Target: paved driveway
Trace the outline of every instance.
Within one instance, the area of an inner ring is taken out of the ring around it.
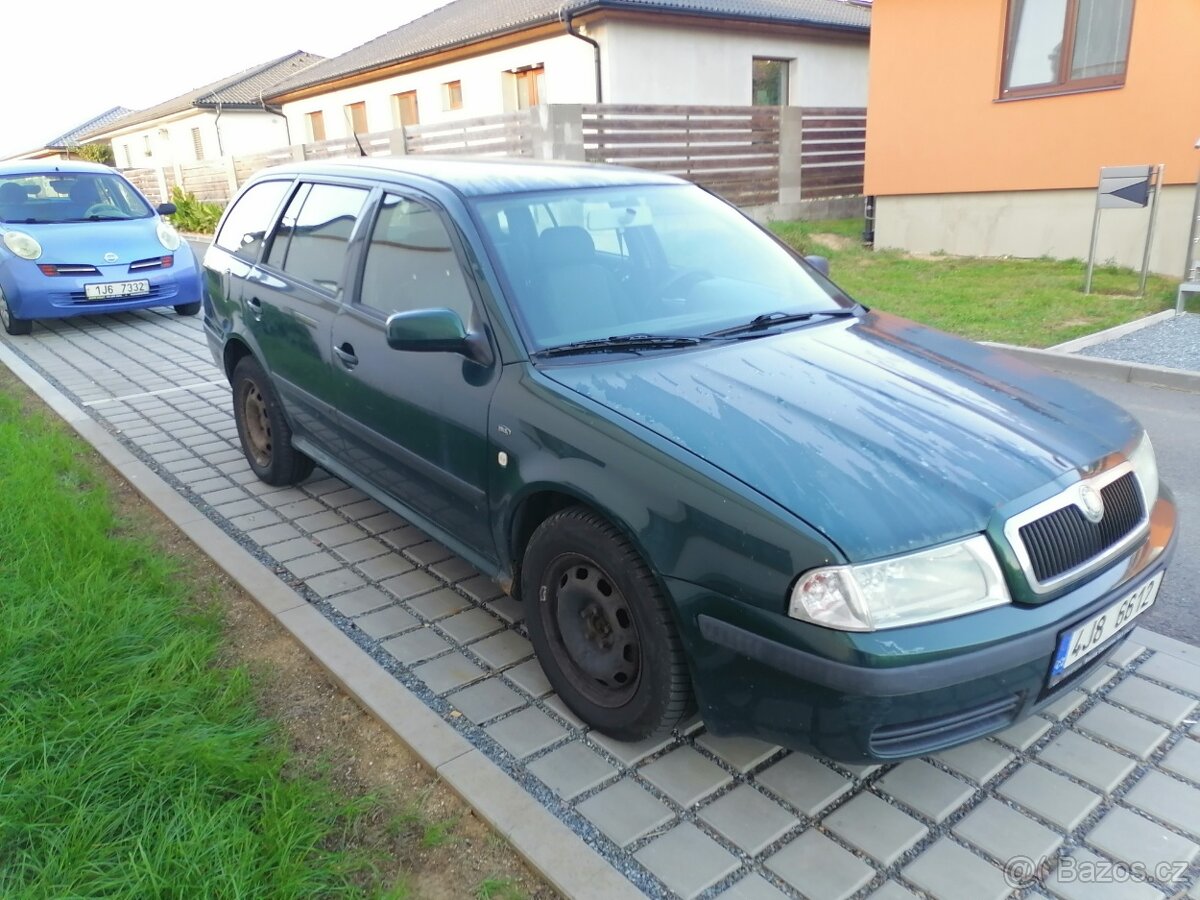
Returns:
[[[818,898],[927,896],[971,900],[1016,896],[1153,898],[1198,891],[1200,839],[1200,651],[1146,633],[1043,713],[992,739],[898,766],[849,767],[749,740],[715,737],[695,721],[667,740],[628,746],[587,731],[551,693],[525,635],[520,606],[451,553],[358,491],[318,471],[300,487],[279,489],[259,484],[240,455],[224,376],[211,363],[198,320],[181,318],[168,311],[39,324],[32,335],[7,344],[339,627],[649,896],[756,898],[803,896]]]

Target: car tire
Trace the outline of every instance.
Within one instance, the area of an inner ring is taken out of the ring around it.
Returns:
[[[201,303],[197,301],[190,303],[175,305],[174,310],[179,316],[194,316],[201,310]]]
[[[3,326],[6,333],[10,335],[26,335],[31,333],[33,323],[31,319],[16,318],[12,315],[6,299],[0,291],[0,322]]]
[[[620,741],[635,741],[666,733],[691,709],[691,679],[670,606],[651,571],[627,537],[598,514],[582,506],[572,506],[549,516],[533,533],[525,552],[521,570],[521,588],[530,638],[549,681],[566,705],[589,725]]]
[[[258,478],[268,484],[278,486],[296,484],[309,476],[314,468],[314,462],[291,445],[292,432],[283,411],[278,395],[266,373],[256,359],[247,355],[236,364],[232,379],[234,416],[244,455]]]

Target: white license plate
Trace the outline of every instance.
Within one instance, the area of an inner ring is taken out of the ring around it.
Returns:
[[[86,284],[84,288],[86,299],[93,300],[119,299],[144,295],[150,293],[150,284],[148,280],[131,281],[91,284]]]
[[[1138,588],[1114,603],[1082,625],[1061,635],[1051,672],[1052,680],[1096,649],[1102,646],[1153,605],[1164,574],[1160,573]]]

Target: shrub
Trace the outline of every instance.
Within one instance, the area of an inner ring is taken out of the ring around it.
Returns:
[[[176,212],[169,218],[180,231],[209,234],[213,233],[223,211],[222,204],[198,200],[193,193],[184,191],[177,186],[172,188],[171,201],[176,207]]]
[[[112,166],[114,159],[111,145],[106,142],[95,142],[76,146],[71,148],[71,152],[83,160],[99,163]]]

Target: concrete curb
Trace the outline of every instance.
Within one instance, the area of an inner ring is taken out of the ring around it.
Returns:
[[[1052,346],[1048,350],[1066,353],[1073,353],[1081,349],[1107,342],[1138,331],[1150,326],[1169,319],[1173,319],[1177,314],[1173,309],[1168,309],[1141,319],[1119,325],[1088,335]]]
[[[1006,352],[1047,369],[1063,373],[1104,378],[1131,383],[1155,386],[1190,392],[1200,392],[1200,372],[1068,354],[1053,350],[1043,350],[992,342],[981,342],[986,345]]]
[[[358,646],[133,455],[108,432],[0,342],[0,363],[6,366],[107,461],[125,479],[204,552],[286,630],[340,686],[391,731],[506,840],[557,891],[571,898],[638,898],[644,896],[628,880],[406,688],[385,672]]]

